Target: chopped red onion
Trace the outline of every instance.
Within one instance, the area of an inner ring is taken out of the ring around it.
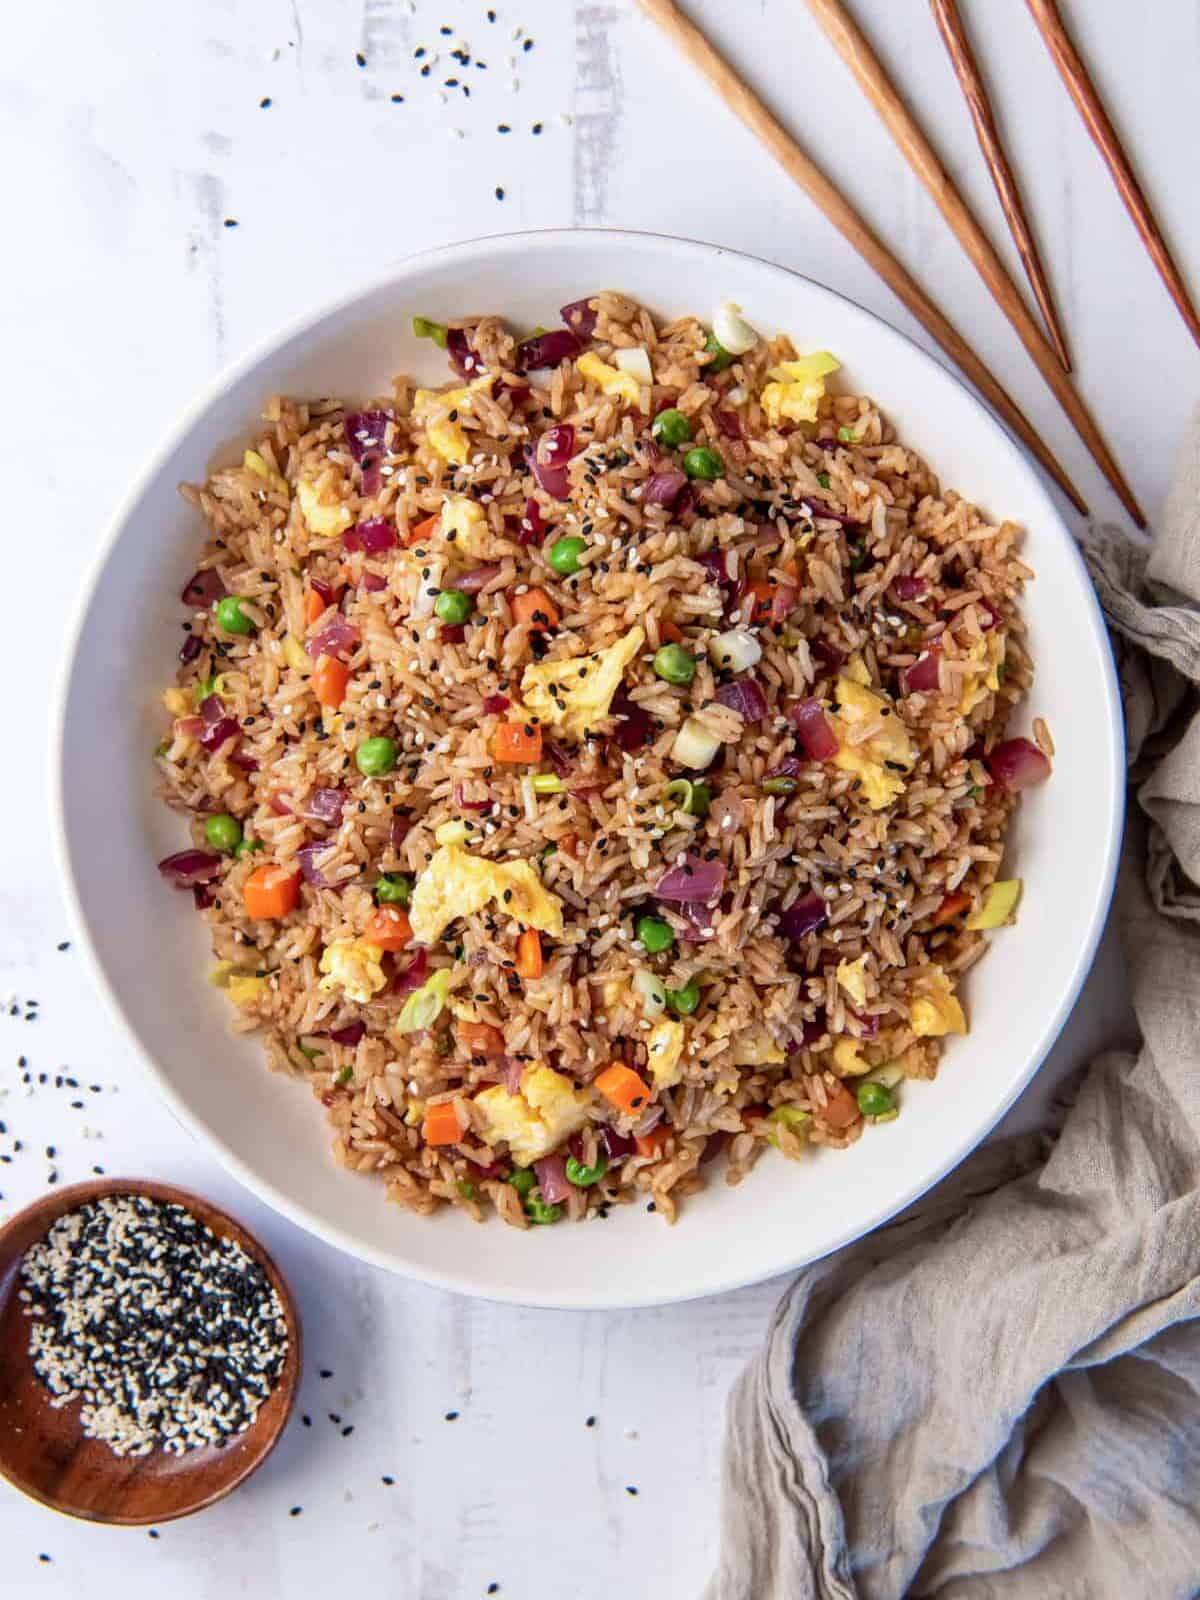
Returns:
[[[938,689],[940,680],[939,665],[941,652],[939,646],[934,645],[915,663],[903,670],[902,677],[906,693],[933,692]]]
[[[205,910],[215,904],[216,897],[211,888],[203,884],[192,885],[192,893],[195,906],[197,910]]]
[[[335,1043],[352,1049],[359,1043],[366,1033],[366,1024],[360,1020],[356,1020],[349,1023],[329,1030],[329,1038]]]
[[[390,413],[384,410],[367,410],[344,414],[343,425],[348,449],[355,462],[361,466],[369,456],[377,457],[384,451],[387,426],[391,419]]]
[[[462,624],[442,625],[440,632],[440,637],[443,642],[456,644],[463,643],[466,637],[466,627]]]
[[[358,645],[361,636],[358,628],[348,622],[339,614],[335,614],[307,641],[306,649],[314,658],[324,655],[336,656],[342,653],[348,654]]]
[[[703,552],[696,559],[703,568],[709,581],[724,587],[731,585],[734,581],[729,577],[726,551],[718,547],[713,547]]]
[[[734,440],[739,440],[744,436],[740,417],[735,412],[725,411],[716,411],[714,415],[714,419],[721,434],[726,438]]]
[[[873,1039],[878,1035],[880,1024],[880,1018],[878,1014],[872,1013],[861,1013],[847,1005],[846,1010],[855,1020],[858,1024],[860,1029],[860,1036],[867,1039]]]
[[[176,887],[182,889],[210,882],[219,875],[222,860],[219,855],[195,849],[187,849],[168,856],[158,862],[158,871]]]
[[[836,670],[843,664],[846,658],[845,653],[833,645],[822,639],[809,640],[811,655],[824,665]]]
[[[502,713],[510,707],[511,701],[506,695],[495,693],[484,697],[481,703],[481,709],[483,713],[489,715]]]
[[[687,475],[677,468],[667,467],[656,471],[646,482],[641,493],[641,504],[668,507],[672,506],[688,483]]]
[[[333,586],[324,580],[312,576],[309,580],[309,585],[313,592],[319,596],[327,606],[333,603],[336,592]]]
[[[389,842],[393,850],[399,850],[413,826],[412,817],[395,814],[392,819],[389,831]]]
[[[407,966],[396,974],[388,992],[396,996],[405,995],[420,987],[425,982],[428,971],[428,950],[423,946],[418,946],[412,959]]]
[[[330,851],[332,847],[329,841],[306,844],[296,854],[304,880],[315,888],[331,888],[329,880],[325,877],[323,872],[316,864],[315,858]]]
[[[614,697],[609,710],[617,719],[611,737],[620,750],[631,753],[642,748],[649,742],[651,734],[651,717],[645,709],[631,700],[626,692],[621,689]]]
[[[201,640],[196,634],[188,634],[179,652],[179,661],[185,665],[191,663],[202,653],[203,645]]]
[[[563,306],[560,310],[560,314],[567,327],[581,340],[590,339],[595,330],[598,314],[591,306],[588,299],[582,299]]]
[[[572,360],[580,354],[582,347],[576,335],[568,329],[564,328],[533,336],[519,344],[517,351],[516,368],[520,373],[555,366],[564,360]]]
[[[360,581],[360,587],[367,592],[372,593],[382,592],[388,588],[388,582],[386,578],[368,569],[364,569]]]
[[[985,615],[979,624],[984,631],[989,631],[1001,621],[1001,612],[985,597],[981,597],[978,603]]]
[[[928,587],[928,582],[926,578],[917,575],[899,574],[893,581],[892,586],[899,600],[906,601],[917,599],[924,595]]]
[[[467,800],[464,782],[459,782],[454,787],[453,796],[455,806],[462,810],[476,812],[482,812],[488,810],[493,802],[487,797],[480,801]]]
[[[466,330],[459,328],[447,328],[446,351],[451,364],[458,375],[468,380],[473,380],[485,374],[486,369],[472,347]]]
[[[505,1056],[503,1062],[503,1075],[501,1081],[503,1086],[510,1095],[516,1095],[520,1092],[521,1080],[527,1064],[516,1057]]]
[[[207,727],[211,727],[224,718],[224,707],[219,695],[211,694],[204,698],[199,707],[202,720]]]
[[[677,904],[675,908],[688,927],[689,933],[685,936],[697,941],[704,941],[712,938],[716,934],[713,919],[713,908],[701,902],[688,901]]]
[[[344,809],[349,797],[345,791],[337,787],[321,787],[313,790],[305,805],[303,815],[306,819],[319,821],[331,827],[339,827],[342,820]]]
[[[827,1019],[824,1007],[819,1007],[814,1018],[804,1022],[802,1030],[801,1043],[805,1046],[811,1045],[821,1038],[827,1031]]]
[[[206,609],[227,595],[227,591],[220,575],[214,568],[197,570],[185,585],[181,593],[181,602],[194,609]]]
[[[230,764],[250,774],[256,773],[259,769],[259,764],[257,760],[239,751],[235,751],[229,758]]]
[[[213,722],[207,722],[203,732],[198,735],[200,745],[211,753],[216,753],[232,740],[240,738],[240,728],[238,722],[232,718],[223,716]]]
[[[783,758],[780,762],[769,769],[763,776],[768,779],[780,777],[795,778],[801,775],[804,770],[804,764],[798,757],[790,755]]]
[[[570,423],[548,428],[539,438],[534,448],[526,447],[526,459],[537,483],[552,499],[565,500],[569,494],[569,480],[567,465],[575,451],[575,429]]]
[[[342,542],[345,549],[352,552],[360,549],[370,555],[382,554],[396,545],[397,537],[394,525],[387,518],[377,517],[364,520],[343,535]]]
[[[835,510],[824,501],[814,497],[806,495],[803,500],[810,508],[815,516],[834,521],[844,528],[853,528],[862,526],[860,520]]]
[[[604,1125],[595,1130],[598,1143],[608,1158],[610,1166],[615,1166],[637,1153],[636,1139],[632,1136],[621,1133],[615,1127]],[[585,1148],[583,1134],[577,1133],[571,1136],[567,1144],[568,1152],[581,1162],[585,1160]]]
[[[823,928],[827,924],[828,916],[826,904],[823,898],[815,893],[809,893],[784,911],[780,919],[779,928],[784,937],[791,941],[796,941]]]
[[[672,507],[675,520],[684,526],[689,526],[694,519],[694,513],[697,497],[697,492],[694,484],[689,482],[687,486],[680,492]]]
[[[831,760],[837,753],[840,746],[819,702],[813,698],[806,698],[791,703],[787,709],[788,718],[796,731],[802,747],[810,760],[819,761]]]
[[[476,594],[497,577],[501,570],[498,564],[480,566],[463,571],[448,581],[447,588],[469,594]]]
[[[750,673],[718,686],[715,697],[719,703],[739,713],[747,723],[759,722],[767,715],[768,705],[762,689],[757,679]]]
[[[499,384],[500,392],[508,392],[512,398],[514,406],[522,404],[529,396],[531,392],[530,385],[514,383],[502,378]]]
[[[1010,791],[1018,791],[1045,782],[1052,774],[1051,762],[1039,748],[1026,738],[1019,737],[999,743],[986,759],[987,768],[994,781]]]
[[[548,1204],[555,1204],[567,1199],[572,1192],[573,1187],[566,1178],[564,1158],[560,1153],[542,1158],[534,1163],[534,1170],[537,1176],[543,1200]]]
[[[565,776],[574,771],[574,761],[557,741],[552,738],[546,738],[543,742],[543,751],[560,776]]]
[[[720,860],[705,860],[700,856],[688,853],[683,864],[669,870],[659,881],[654,891],[656,898],[667,902],[712,904],[719,898],[724,884],[726,868]]]

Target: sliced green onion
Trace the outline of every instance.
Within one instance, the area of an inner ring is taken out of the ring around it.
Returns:
[[[405,1034],[427,1030],[441,1013],[452,981],[452,975],[449,969],[439,969],[430,976],[423,985],[408,996],[395,1025],[398,1032]]]
[[[413,316],[412,321],[412,331],[417,338],[430,338],[441,349],[445,350],[447,346],[447,329],[446,325],[426,318],[422,316]]]
[[[968,931],[979,931],[995,929],[1011,922],[1022,891],[1022,879],[997,880],[990,886],[979,909],[967,919],[964,926]]]
[[[675,809],[680,810],[691,816],[702,818],[707,814],[711,802],[712,792],[709,785],[677,777],[667,783],[663,792],[664,801]]]
[[[640,968],[633,976],[633,986],[640,997],[643,1014],[649,1018],[661,1017],[668,1003],[668,992],[660,979],[652,973]]]
[[[474,1184],[468,1180],[457,1180],[457,1187],[458,1191],[463,1198],[469,1200],[474,1200],[476,1196],[476,1188]]]
[[[837,430],[837,437],[839,441],[846,443],[854,444],[858,442],[858,436],[854,429],[847,426],[840,426]]]
[[[764,780],[762,786],[764,793],[776,796],[793,794],[799,785],[795,778],[784,775],[772,777]]]
[[[353,1079],[353,1069],[349,1066],[345,1066],[341,1068],[336,1076],[335,1082],[340,1085],[346,1085]]]
[[[561,793],[566,789],[566,785],[562,778],[552,773],[539,773],[532,776],[532,786],[535,793],[546,795]]]

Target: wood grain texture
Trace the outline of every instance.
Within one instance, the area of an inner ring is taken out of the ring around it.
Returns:
[[[931,145],[900,96],[866,38],[839,0],[807,0],[808,7],[850,70],[910,166],[921,181],[1022,342],[1075,429],[1139,528],[1146,525],[1140,506],[1093,418],[1059,363],[1056,353],[1034,320],[1001,259],[956,188]]]
[[[968,343],[859,214],[802,149],[761,100],[671,0],[637,0],[644,12],[653,19],[713,86],[724,101],[765,146],[793,180],[807,192],[826,216],[945,350],[1019,437],[1080,512],[1088,513],[1082,497],[1023,412]]]
[[[291,1411],[302,1361],[300,1322],[290,1292],[270,1255],[239,1223],[198,1196],[168,1184],[132,1179],[106,1179],[70,1186],[47,1195],[12,1219],[0,1232],[0,1473],[19,1489],[58,1512],[92,1521],[129,1526],[163,1523],[190,1514],[223,1499],[263,1463],[279,1439]],[[19,1298],[20,1265],[26,1253],[60,1217],[91,1201],[110,1195],[144,1195],[161,1202],[182,1205],[221,1238],[233,1239],[265,1270],[283,1305],[290,1340],[281,1377],[248,1430],[222,1448],[204,1446],[177,1456],[159,1450],[142,1457],[119,1457],[104,1442],[83,1436],[78,1402],[55,1409],[29,1358],[30,1319]]]
[[[1056,0],[1027,0],[1028,7],[1067,89],[1081,115],[1091,137],[1107,165],[1122,200],[1162,280],[1194,340],[1200,344],[1200,319],[1122,144],[1061,17]]]
[[[1065,335],[1019,187],[997,125],[987,89],[956,0],[930,0],[930,5],[965,100],[983,156],[1047,332],[1064,371],[1070,372],[1072,366]]]

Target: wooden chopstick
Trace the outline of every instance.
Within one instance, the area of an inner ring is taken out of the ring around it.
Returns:
[[[987,90],[957,4],[957,0],[930,0],[930,5],[972,119],[976,136],[1026,275],[1050,339],[1064,371],[1071,372],[1071,362],[1062,325],[1056,309],[1019,188],[996,124]]]
[[[766,147],[793,180],[809,194],[819,208],[954,361],[1032,453],[1078,511],[1087,516],[1089,510],[1076,488],[1022,411],[968,343],[931,300],[903,266],[767,108],[765,104],[716,51],[697,27],[681,13],[673,0],[637,0],[642,10],[656,22],[709,82],[732,111]]]
[[[1085,405],[1060,366],[1054,351],[1037,325],[993,246],[962,198],[912,114],[908,111],[872,48],[840,0],[806,0],[809,7],[876,110],[915,174],[922,181],[1080,436],[1139,528],[1146,522],[1135,497]]]
[[[1200,319],[1144,194],[1082,60],[1068,34],[1054,0],[1027,0],[1028,7],[1091,137],[1105,161],[1124,204],[1162,280],[1194,339],[1200,344]]]

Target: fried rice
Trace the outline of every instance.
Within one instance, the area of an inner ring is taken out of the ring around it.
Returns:
[[[564,308],[565,326],[521,339],[494,315],[413,325],[445,347],[455,375],[438,391],[401,379],[369,405],[273,397],[241,461],[182,491],[208,524],[208,540],[182,595],[189,612],[158,765],[167,802],[188,817],[192,843],[160,864],[204,915],[237,1030],[260,1032],[270,1067],[306,1080],[329,1118],[338,1161],[384,1179],[387,1197],[425,1215],[446,1206],[520,1226],[596,1216],[635,1200],[673,1221],[683,1198],[719,1175],[736,1184],[761,1157],[813,1159],[812,1149],[888,1137],[908,1079],[934,1077],[947,1037],[968,1028],[958,986],[1015,905],[1020,883],[997,878],[1016,791],[1049,775],[1052,743],[1004,737],[1032,675],[1017,601],[1027,578],[1018,531],[943,488],[867,397],[839,392],[834,358],[759,336],[728,306],[709,329],[692,315],[668,321],[611,291]]]

